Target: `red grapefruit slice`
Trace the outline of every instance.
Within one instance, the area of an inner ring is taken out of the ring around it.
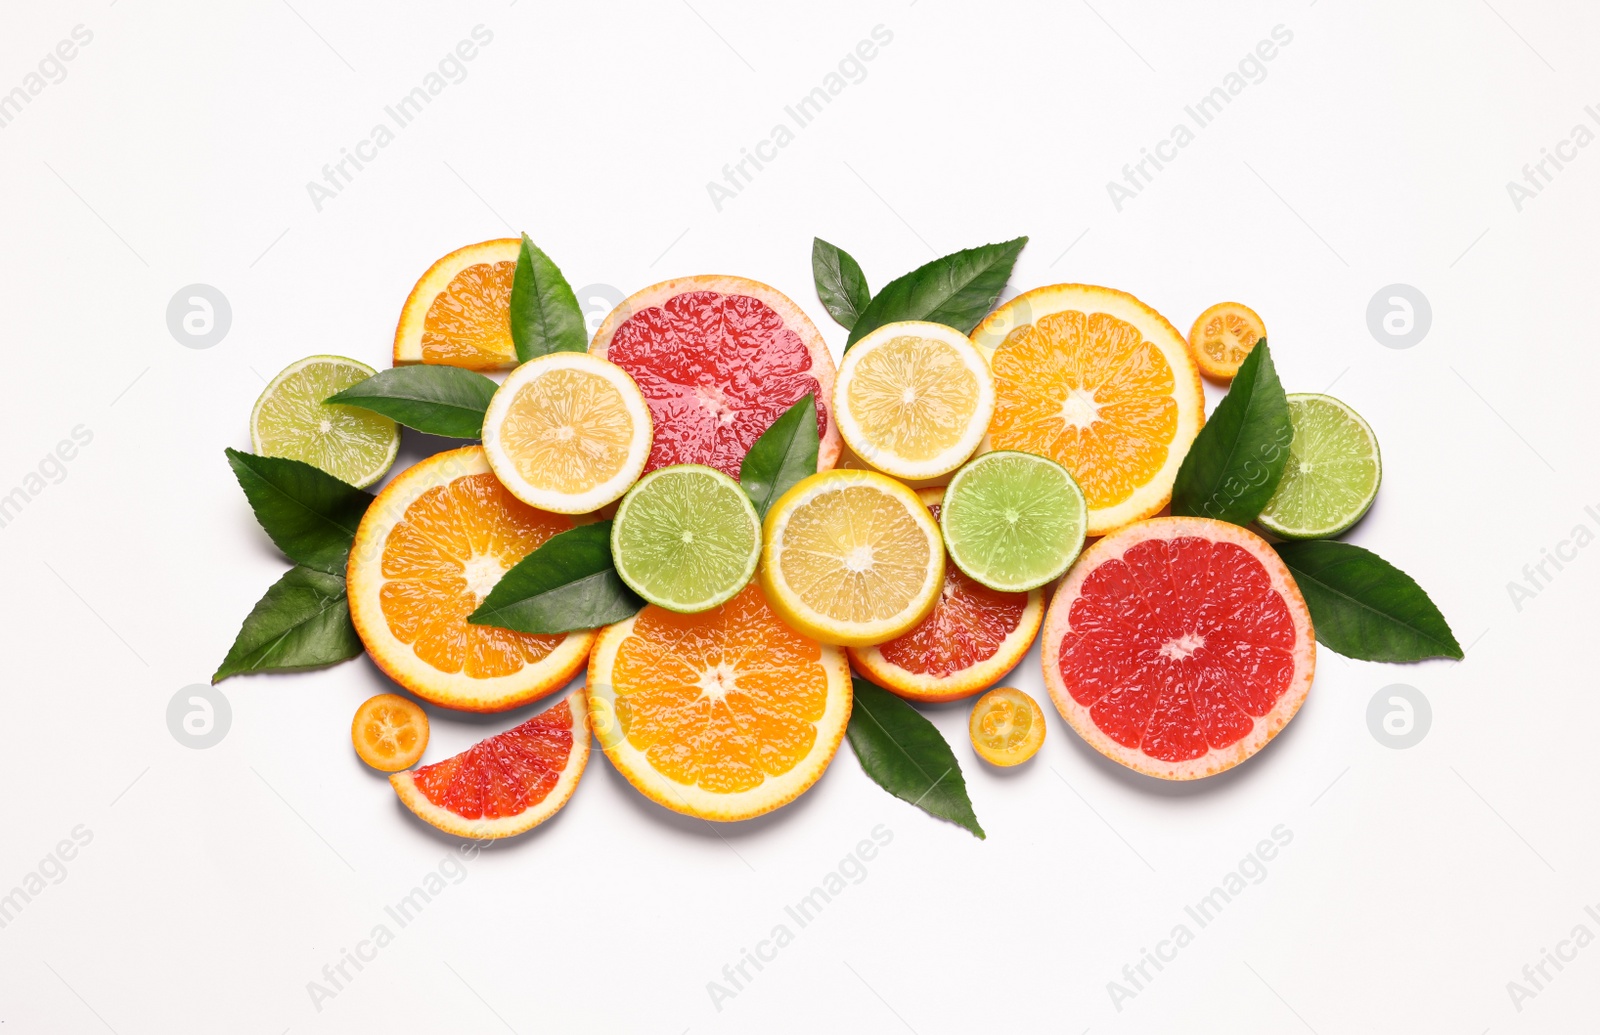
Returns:
[[[454,836],[477,839],[499,839],[527,832],[557,812],[569,799],[583,771],[589,754],[588,711],[582,689],[520,725],[488,738],[464,752],[440,762],[391,775],[390,782],[403,803],[422,820]]]
[[[911,701],[940,702],[967,697],[995,684],[1025,656],[1039,629],[1044,612],[1042,590],[1010,593],[994,591],[972,580],[952,564],[946,564],[942,590],[932,612],[908,633],[878,645],[847,650],[854,666],[877,684]],[[944,488],[918,489],[918,496],[938,519]]]
[[[655,437],[645,471],[672,464],[697,463],[712,466],[735,478],[749,446],[787,409],[809,392],[816,394],[819,438],[818,471],[834,467],[842,441],[826,406],[833,393],[835,366],[824,340],[810,319],[792,300],[768,285],[741,277],[706,275],[675,279],[645,288],[626,299],[602,322],[589,351],[620,366],[634,378],[650,407]]]
[[[1305,603],[1287,568],[1265,540],[1238,526],[1206,518],[1168,517],[1137,522],[1100,540],[1085,552],[1055,594],[1046,617],[1042,655],[1046,684],[1059,712],[1092,747],[1125,766],[1162,779],[1189,780],[1216,774],[1250,758],[1297,713],[1312,683],[1315,658],[1313,628]]]

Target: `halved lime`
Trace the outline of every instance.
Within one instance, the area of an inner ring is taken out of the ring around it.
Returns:
[[[1377,440],[1370,426],[1349,406],[1328,395],[1304,393],[1287,395],[1294,434],[1284,474],[1276,492],[1258,518],[1259,525],[1278,536],[1289,539],[1311,539],[1334,536],[1350,528],[1366,513],[1376,496],[1381,480],[1381,459]]]
[[[720,471],[697,463],[662,467],[641,478],[622,499],[613,520],[611,541],[614,566],[625,583],[649,602],[674,611],[689,613],[704,611],[724,603],[745,587],[753,576],[761,551],[761,525],[752,503],[738,483]]]
[[[997,591],[1018,592],[1040,587],[1061,575],[1076,559],[1083,545],[1087,523],[1087,504],[1080,488],[1067,469],[1047,458],[1019,451],[1001,450],[980,455],[956,472],[945,492],[940,519],[946,547],[953,562],[971,578]]]
[[[289,458],[308,463],[356,487],[366,487],[378,481],[394,463],[400,439],[399,428],[392,419],[358,407],[323,403],[327,398],[377,373],[372,367],[349,358],[319,354],[298,361],[281,371],[268,385],[254,405],[250,426],[254,451],[260,455]]]

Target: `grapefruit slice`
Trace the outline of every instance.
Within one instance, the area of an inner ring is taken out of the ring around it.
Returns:
[[[510,329],[509,314],[510,294],[521,242],[517,237],[487,241],[457,249],[436,261],[415,284],[405,303],[396,329],[393,358],[395,365],[418,363],[449,365],[478,370],[511,369],[518,362]]]
[[[825,342],[813,323],[792,300],[768,285],[741,277],[706,275],[675,279],[648,287],[627,298],[605,318],[589,351],[620,366],[632,376],[647,400],[654,426],[654,441],[645,471],[680,463],[700,463],[736,478],[749,447],[782,413],[808,393],[815,393],[819,440],[818,471],[832,468],[840,452],[840,435],[828,411],[834,392],[835,367]]]
[[[1237,525],[1205,518],[1168,517],[1139,522],[1102,539],[1086,551],[1057,591],[1045,621],[1042,657],[1046,685],[1061,716],[1096,750],[1131,769],[1163,779],[1190,780],[1219,773],[1254,755],[1296,715],[1312,683],[1315,658],[1313,628],[1305,603],[1287,568],[1266,541]]]
[[[371,658],[386,674],[424,700],[449,708],[479,712],[503,711],[533,701],[560,688],[582,667],[594,640],[593,631],[540,636],[466,622],[503,573],[554,535],[574,526],[571,518],[538,510],[517,500],[492,473],[481,445],[440,453],[419,462],[392,480],[369,506],[358,528],[347,569],[351,619]]]
[[[909,700],[929,702],[949,701],[969,696],[994,684],[1015,666],[1027,652],[1040,628],[1044,611],[1042,589],[1010,593],[994,591],[976,582],[952,564],[945,564],[943,585],[932,612],[915,627],[898,637],[874,646],[849,648],[848,653],[856,668],[877,684]],[[918,489],[918,496],[938,521],[944,489]]]
[[[522,724],[488,738],[464,752],[440,762],[391,775],[390,782],[403,803],[422,820],[454,836],[476,839],[498,839],[522,834],[548,819],[569,800],[585,767],[589,752],[589,732],[584,694],[580,689]]]

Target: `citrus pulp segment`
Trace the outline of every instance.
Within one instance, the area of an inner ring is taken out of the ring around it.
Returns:
[[[1267,337],[1264,323],[1255,311],[1239,302],[1224,302],[1213,305],[1202,312],[1192,326],[1188,340],[1201,373],[1213,380],[1226,384],[1231,380],[1258,341]]]
[[[758,575],[774,608],[794,628],[825,643],[859,646],[885,642],[911,629],[933,609],[943,583],[944,551],[936,522],[912,489],[876,472],[837,470],[815,474],[796,484],[775,503],[765,518],[763,560]]]
[[[361,489],[378,481],[393,464],[401,437],[397,424],[389,418],[359,407],[324,403],[325,399],[377,373],[372,367],[349,358],[319,354],[297,361],[284,369],[265,388],[253,406],[250,424],[252,448],[258,455],[289,458],[307,463]]]
[[[1004,767],[1014,766],[1026,761],[1037,753],[1045,737],[1045,719],[1042,709],[1030,695],[1012,687],[1000,687],[985,693],[975,704],[969,716],[969,738],[977,754],[985,761],[993,765]]]
[[[1102,287],[1068,284],[1035,289],[1013,298],[986,317],[973,332],[973,341],[990,355],[997,400],[988,438],[989,448],[1018,450],[1048,457],[1067,467],[1084,492],[1089,508],[1087,535],[1099,536],[1159,511],[1170,501],[1173,483],[1186,452],[1204,422],[1204,402],[1200,379],[1186,342],[1165,318],[1130,294]]]
[[[401,695],[389,693],[371,697],[359,707],[352,721],[352,741],[357,754],[367,765],[384,772],[393,772],[408,768],[420,759],[426,748],[429,737],[429,724],[426,714],[418,705]]]
[[[739,484],[718,470],[703,465],[687,464],[660,468],[644,476],[626,493],[613,518],[611,546],[615,567],[622,580],[648,602],[679,612],[700,612],[723,603],[746,586],[754,574],[761,550],[761,525],[751,501]]]
[[[882,472],[901,478],[926,479],[949,473],[967,459],[982,441],[994,409],[994,389],[987,362],[968,337],[952,327],[931,323],[910,321],[882,325],[858,341],[843,357],[834,391],[833,410],[842,436],[853,452]]]
[[[1055,461],[1030,453],[1005,450],[984,453],[959,470],[946,488],[940,522],[945,544],[956,566],[981,584],[1003,592],[1021,592],[1041,587],[1061,575],[1082,550],[1088,513],[1083,493],[1068,471]]]
[[[823,337],[795,302],[766,284],[740,277],[707,275],[679,278],[648,287],[629,297],[607,316],[592,341],[589,352],[619,365],[633,377],[649,404],[656,431],[646,470],[678,463],[703,463],[736,478],[749,447],[791,406],[812,392],[816,401],[819,440],[818,471],[832,468],[839,454],[840,436],[829,411],[833,394],[835,365]]]
[[[559,514],[590,513],[622,496],[641,474],[651,447],[652,428],[650,412],[636,385],[620,367],[587,353],[556,352],[525,362],[504,379],[485,412],[482,443],[495,473],[515,497],[530,505]]]
[[[354,540],[347,569],[350,612],[355,627],[372,660],[394,680],[428,702],[460,710],[490,712],[514,708],[555,691],[583,666],[595,634],[588,631],[541,636],[467,623],[467,618],[507,570],[551,537],[574,526],[570,518],[529,507],[513,497],[492,474],[481,446],[439,453],[414,465],[392,480],[366,510]]]
[[[584,693],[579,689],[539,714],[446,760],[390,776],[391,785],[407,808],[434,827],[456,836],[481,840],[511,837],[528,831],[553,815],[571,798],[589,756],[589,730]]]
[[[689,616],[649,605],[632,618],[602,629],[590,662],[587,692],[597,738],[610,760],[641,794],[672,810],[710,820],[740,820],[763,814],[791,801],[814,783],[833,757],[844,734],[853,702],[848,667],[842,651],[805,637],[782,622],[757,584],[750,584],[721,607]]]
[[[902,635],[877,645],[847,649],[853,665],[873,682],[911,701],[942,702],[969,696],[994,684],[1015,666],[1028,651],[1040,627],[1044,611],[1042,590],[1014,593],[999,593],[971,579],[952,564],[946,564],[942,585],[934,607],[922,621]],[[937,521],[944,489],[920,489],[917,494]]]
[[[518,361],[510,329],[509,308],[512,284],[521,245],[519,238],[490,240],[458,249],[437,260],[414,285],[406,301],[395,332],[394,364],[423,363],[457,366],[477,370],[511,369]]]
[[[1382,473],[1380,449],[1371,427],[1352,408],[1330,396],[1310,393],[1288,394],[1287,398],[1294,435],[1282,480],[1270,501],[1257,518],[1259,525],[1276,535],[1289,539],[1323,538],[1336,535],[1353,526],[1368,511],[1378,492]]]
[[[1189,780],[1219,773],[1252,756],[1286,725],[1303,703],[1314,676],[1315,646],[1309,612],[1288,570],[1267,542],[1239,526],[1207,518],[1169,517],[1138,522],[1092,545],[1058,588],[1046,616],[1041,650],[1045,681],[1058,711],[1091,746],[1128,768],[1163,779]]]

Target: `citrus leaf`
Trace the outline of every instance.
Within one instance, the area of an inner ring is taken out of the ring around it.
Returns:
[[[974,814],[956,757],[936,727],[902,699],[863,679],[853,676],[854,703],[846,732],[864,772],[888,792],[937,817],[957,823],[981,839],[987,838]]]
[[[994,307],[1028,238],[1020,237],[1010,241],[962,250],[935,260],[887,284],[866,306],[852,325],[846,348],[878,327],[891,322],[918,320],[948,325],[968,334]]]
[[[490,625],[525,633],[557,633],[592,629],[629,618],[643,607],[645,602],[628,588],[614,569],[610,548],[611,520],[576,527],[553,537],[506,572],[468,619],[471,624]]]
[[[261,456],[227,448],[226,457],[262,528],[290,560],[321,572],[343,577],[349,550],[359,523],[373,496],[301,461]]]
[[[357,656],[365,650],[350,619],[345,578],[297,565],[282,576],[266,593],[247,616],[229,652],[212,678],[213,684],[233,675],[269,671],[292,671],[332,664]]]
[[[1195,438],[1175,478],[1171,513],[1182,516],[1203,516],[1247,526],[1269,502],[1282,478],[1294,432],[1286,399],[1264,338],[1259,340],[1238,370],[1227,393]]]
[[[787,410],[753,443],[741,465],[739,483],[751,498],[759,518],[764,520],[768,509],[787,490],[802,479],[817,472],[819,444],[814,393],[808,393]]]
[[[354,406],[373,411],[427,434],[455,438],[480,438],[485,410],[498,385],[491,379],[471,371],[451,366],[415,365],[384,370],[328,398],[325,402]]]
[[[557,351],[585,352],[589,343],[583,314],[572,289],[556,265],[524,234],[514,277],[509,306],[510,330],[519,360],[524,362]]]
[[[1438,657],[1461,659],[1464,654],[1441,612],[1415,580],[1377,555],[1356,545],[1330,540],[1278,544],[1274,547],[1292,574],[1306,602],[1318,641],[1351,659],[1387,662],[1406,662]]]
[[[825,308],[835,321],[847,330],[851,329],[862,311],[870,302],[870,293],[864,274],[856,260],[846,252],[819,238],[813,238],[812,265],[816,291]]]

